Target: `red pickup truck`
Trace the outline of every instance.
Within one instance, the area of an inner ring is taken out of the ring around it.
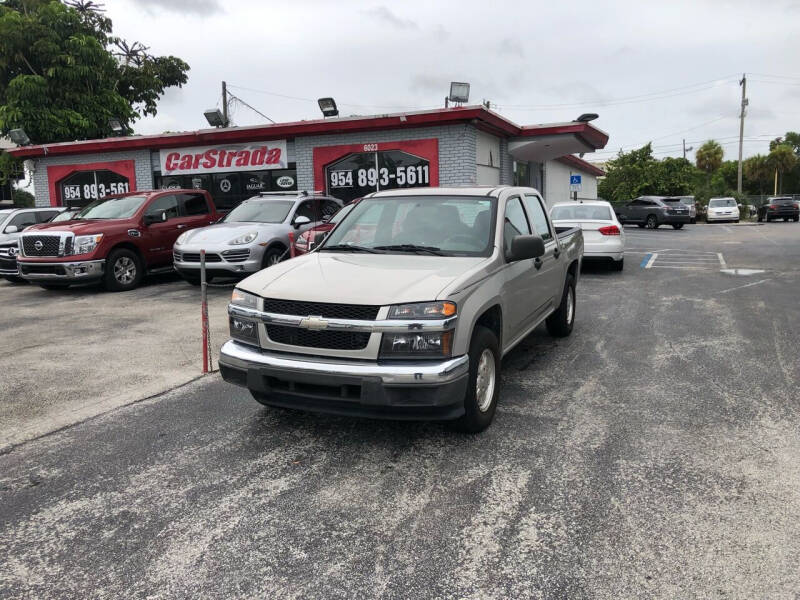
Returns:
[[[137,288],[145,273],[172,270],[172,250],[177,237],[186,230],[209,225],[220,218],[209,194],[203,190],[171,190],[140,191],[106,197],[93,201],[77,214],[72,220],[38,225],[27,229],[20,235],[18,262],[20,276],[47,289],[62,288],[74,284],[93,282],[103,283],[110,291],[123,291]]]

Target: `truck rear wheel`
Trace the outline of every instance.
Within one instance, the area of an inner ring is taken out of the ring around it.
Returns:
[[[561,302],[557,310],[547,318],[546,325],[548,332],[555,337],[565,337],[570,335],[574,325],[575,309],[575,281],[572,275],[568,274],[566,280]]]
[[[460,431],[470,433],[477,433],[486,429],[492,422],[496,409],[499,396],[501,358],[500,360],[499,342],[494,332],[484,326],[477,326],[473,334],[469,350],[469,369],[467,389],[464,400],[465,414],[454,422],[454,426]]]
[[[132,290],[138,286],[143,276],[143,269],[141,261],[136,253],[130,250],[123,248],[118,248],[110,253],[107,259],[104,277],[104,283],[107,290],[115,292]]]

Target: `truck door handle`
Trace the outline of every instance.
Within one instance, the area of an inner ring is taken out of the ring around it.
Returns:
[[[553,252],[553,256],[557,259],[560,255],[560,251],[558,247],[556,247]]]
[[[542,262],[541,258],[537,257],[534,260],[534,266],[538,271],[542,266],[543,262]]]
[[[187,227],[187,224],[179,224],[175,226],[178,229],[182,229]]]

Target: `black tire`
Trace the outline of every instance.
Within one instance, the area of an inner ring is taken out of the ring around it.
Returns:
[[[4,279],[9,282],[15,284],[22,284],[26,282],[25,280],[20,277],[11,275],[6,275],[8,276],[3,276]]]
[[[618,272],[623,271],[624,267],[624,258],[618,261],[612,261],[612,270]]]
[[[557,310],[546,319],[546,326],[549,333],[555,337],[565,337],[570,335],[573,329],[575,314],[575,281],[572,275],[568,274],[566,280],[562,297],[561,302]]]
[[[800,217],[793,217],[793,221],[795,222],[799,222],[800,221]]]
[[[673,229],[678,230],[682,229],[684,225],[683,223],[678,223],[676,224],[672,224]]]
[[[262,259],[262,269],[267,268],[282,261],[284,253],[286,252],[285,249],[279,246],[271,246],[266,250]]]
[[[470,345],[469,354],[469,370],[467,388],[464,400],[465,414],[452,423],[459,431],[470,433],[477,433],[486,429],[491,423],[494,417],[499,396],[501,359],[500,355],[499,342],[493,331],[482,326],[476,326]],[[479,399],[478,378],[480,369],[481,374],[491,380],[486,385],[492,385],[493,389],[485,389],[482,403]],[[485,363],[481,365],[485,352],[487,357]]]
[[[733,222],[738,224],[740,221],[740,219],[737,219]]]
[[[690,218],[690,224],[696,224],[696,218]]]
[[[646,228],[651,229],[656,229],[660,226],[659,225],[656,215],[651,214],[647,217],[645,225],[646,225]]]
[[[66,284],[60,284],[42,283],[37,284],[43,289],[52,291],[55,290],[64,290],[69,286]]]
[[[143,267],[142,262],[136,253],[130,250],[123,248],[119,248],[112,251],[109,255],[106,261],[105,272],[103,280],[106,289],[113,292],[127,291],[136,288],[141,282],[143,275]]]
[[[787,217],[783,218],[784,223],[785,222],[787,222],[790,220],[788,219],[790,218]]]

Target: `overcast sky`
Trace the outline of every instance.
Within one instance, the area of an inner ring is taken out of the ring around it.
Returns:
[[[501,114],[520,125],[570,120],[587,111],[601,114],[595,124],[610,134],[609,144],[594,160],[610,158],[621,148],[628,150],[653,140],[657,156],[680,155],[682,137],[694,148],[710,137],[722,142],[726,158],[736,158],[741,73],[748,73],[747,95],[750,101],[745,127],[745,155],[767,152],[769,138],[800,128],[800,1],[781,0],[747,1],[599,2],[595,0],[532,2],[407,0],[403,2],[303,0],[284,1],[204,0],[115,0],[105,4],[116,34],[149,45],[153,53],[179,56],[190,64],[189,82],[181,89],[170,90],[160,102],[158,117],[141,120],[135,127],[140,134],[206,128],[202,110],[220,104],[220,81],[226,79],[233,93],[278,122],[320,117],[315,98],[333,95],[342,115],[382,113],[442,106],[451,80],[471,82],[471,104],[488,98]],[[244,107],[237,107],[233,119],[240,125],[264,123],[264,118]]]

